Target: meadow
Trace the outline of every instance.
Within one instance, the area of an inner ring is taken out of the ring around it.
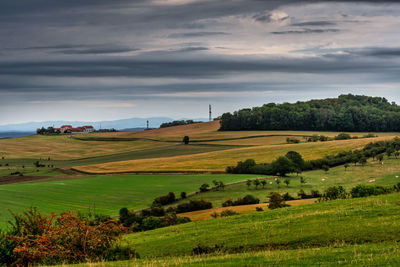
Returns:
[[[218,253],[210,255],[192,256],[169,257],[150,259],[141,259],[129,261],[109,262],[92,263],[73,265],[81,267],[88,266],[94,267],[113,266],[129,267],[138,266],[146,266],[150,267],[163,266],[247,266],[338,266],[397,266],[400,262],[400,250],[397,242],[385,242],[376,244],[348,245],[338,245],[326,247],[302,249],[278,250],[273,250],[228,254]],[[73,266],[71,265],[61,265],[64,266]]]
[[[184,191],[188,193],[197,191],[201,184],[206,183],[210,183],[215,179],[221,180],[225,183],[229,183],[256,177],[253,175],[119,175],[115,176],[111,175],[105,176],[92,176],[84,178],[68,179],[63,179],[51,181],[18,184],[4,185],[0,185],[0,201],[1,205],[0,214],[0,223],[4,224],[10,216],[8,210],[15,212],[20,212],[32,206],[36,206],[45,214],[52,212],[58,213],[62,211],[71,210],[79,210],[86,213],[90,210],[101,214],[116,216],[122,207],[127,207],[131,209],[141,209],[150,206],[155,197],[165,194],[169,192],[174,192],[179,198],[180,192]]]
[[[321,194],[330,186],[338,185],[343,186],[347,191],[358,184],[371,184],[384,186],[393,185],[400,183],[400,160],[393,158],[387,159],[386,157],[382,164],[377,161],[369,160],[365,166],[352,164],[346,169],[342,166],[338,166],[330,169],[327,172],[322,170],[316,170],[304,172],[298,175],[291,174],[283,178],[279,178],[280,184],[279,185],[275,182],[276,177],[261,176],[262,179],[266,179],[267,183],[264,188],[260,184],[256,190],[256,186],[252,183],[250,187],[244,183],[240,183],[227,186],[223,190],[217,191],[213,190],[192,196],[188,199],[206,199],[212,202],[214,207],[220,207],[225,200],[230,199],[234,200],[238,198],[243,198],[245,195],[250,194],[260,199],[260,202],[267,202],[269,192],[279,192],[284,195],[287,191],[293,197],[298,198],[297,194],[302,188],[308,195],[313,190],[318,190]],[[303,184],[300,181],[300,176],[304,178],[307,183]],[[290,182],[289,187],[283,182],[287,178]]]
[[[149,257],[184,256],[191,255],[194,248],[198,246],[207,247],[219,246],[222,253],[231,253],[268,250],[286,250],[310,248],[331,247],[339,247],[358,244],[378,244],[384,242],[396,242],[400,241],[398,233],[400,229],[400,210],[397,205],[400,200],[400,194],[392,194],[365,198],[338,200],[307,205],[291,207],[223,218],[191,222],[186,224],[126,235],[123,242],[128,245],[136,248],[141,257]]]

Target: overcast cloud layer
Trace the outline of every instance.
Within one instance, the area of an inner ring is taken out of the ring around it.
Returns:
[[[61,1],[47,0],[0,1],[0,125],[30,121],[63,120],[97,121],[135,117],[167,116],[172,117],[208,117],[208,104],[212,104],[215,116],[241,108],[261,105],[270,102],[290,102],[315,98],[335,97],[343,93],[363,94],[386,97],[390,101],[400,102],[400,6],[399,1],[352,1],[236,0],[227,1],[205,0],[112,0]]]

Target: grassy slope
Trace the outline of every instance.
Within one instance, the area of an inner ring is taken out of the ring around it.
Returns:
[[[205,182],[210,183],[215,179],[222,180],[226,183],[242,180],[254,176],[250,175],[121,175],[117,176],[97,176],[86,178],[42,182],[22,184],[6,185],[0,186],[0,223],[4,222],[9,216],[7,210],[10,209],[15,212],[19,212],[31,206],[38,206],[43,213],[57,212],[74,209],[78,209],[86,213],[89,208],[95,206],[97,212],[109,215],[117,215],[120,208],[125,207],[136,209],[148,207],[152,202],[154,198],[172,191],[179,197],[180,191],[192,192],[197,190]]]
[[[73,265],[74,266],[89,266],[93,267],[102,266],[119,266],[123,267],[144,266],[223,266],[320,266],[398,266],[400,263],[400,250],[397,242],[385,242],[377,244],[348,245],[307,249],[281,250],[265,251],[230,254],[213,255],[191,256],[171,257],[152,259],[148,259],[128,261],[96,263]]]
[[[345,171],[343,166],[332,168],[327,172],[319,170],[305,172],[301,174],[305,179],[307,183],[301,186],[299,177],[294,174],[289,176],[290,183],[288,188],[284,183],[284,178],[280,178],[281,182],[279,188],[273,177],[267,178],[267,185],[263,189],[261,185],[256,190],[254,185],[248,186],[244,183],[236,184],[225,187],[223,191],[211,191],[192,196],[190,199],[198,199],[203,198],[212,202],[215,207],[221,207],[222,202],[228,199],[235,199],[250,194],[256,196],[262,202],[267,201],[267,196],[271,191],[283,193],[289,192],[292,196],[296,197],[300,189],[304,189],[309,194],[311,190],[318,190],[322,193],[328,186],[341,185],[349,190],[354,186],[358,184],[373,184],[386,186],[400,183],[400,174],[400,159],[385,159],[383,165],[376,161],[370,161],[364,166],[357,165],[357,166],[352,165]]]
[[[399,207],[400,193],[360,199],[341,200],[287,208],[211,220],[200,221],[128,235],[125,239],[130,245],[134,246],[142,257],[156,257],[188,255],[198,245],[206,246],[223,245],[226,250],[231,252],[247,250],[280,249],[294,249],[332,246],[336,245],[374,243],[400,241],[398,233],[400,229],[400,211]]]
[[[253,158],[258,162],[270,162],[279,156],[286,154],[289,151],[294,150],[302,154],[306,160],[320,158],[326,155],[335,153],[364,147],[367,143],[380,140],[392,139],[389,137],[380,137],[378,138],[357,139],[336,141],[311,143],[290,144],[257,146],[251,147],[229,149],[220,151],[209,152],[192,155],[147,159],[134,160],[111,163],[83,166],[75,168],[79,170],[92,173],[110,173],[123,172],[146,171],[209,171],[211,170],[224,171],[227,165],[234,165],[238,162],[249,158]]]

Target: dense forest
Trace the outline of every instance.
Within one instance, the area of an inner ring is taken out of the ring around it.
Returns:
[[[349,95],[341,95],[337,98],[332,98],[320,100],[313,100],[305,102],[298,102],[293,104],[287,103],[279,104],[271,103],[250,109],[244,109],[230,113],[226,113],[221,116],[221,126],[220,130],[303,130],[326,131],[361,131],[365,132],[370,131],[376,132],[389,131],[400,131],[400,107],[393,102],[389,103],[385,98],[377,97],[362,96],[347,94]]]

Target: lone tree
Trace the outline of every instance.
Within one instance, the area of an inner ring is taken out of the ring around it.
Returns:
[[[199,189],[200,189],[200,192],[204,192],[208,191],[208,189],[210,186],[206,183],[205,183],[201,185]]]
[[[277,184],[279,189],[280,181],[281,183],[280,179],[276,178],[275,181]]]
[[[287,187],[289,187],[290,181],[291,180],[287,178],[284,180],[284,184],[285,183]]]
[[[266,180],[262,180],[261,182],[263,189],[267,183]]]
[[[189,136],[184,136],[183,138],[183,142],[185,145],[189,144]]]
[[[252,182],[249,178],[246,182],[246,184],[248,187],[249,188],[251,186]]]
[[[256,179],[254,180],[253,181],[254,184],[256,188],[257,190],[259,185],[260,185],[260,181],[258,179]]]
[[[269,203],[268,208],[271,209],[281,208],[286,206],[285,202],[281,194],[277,192],[271,192],[269,195]]]

